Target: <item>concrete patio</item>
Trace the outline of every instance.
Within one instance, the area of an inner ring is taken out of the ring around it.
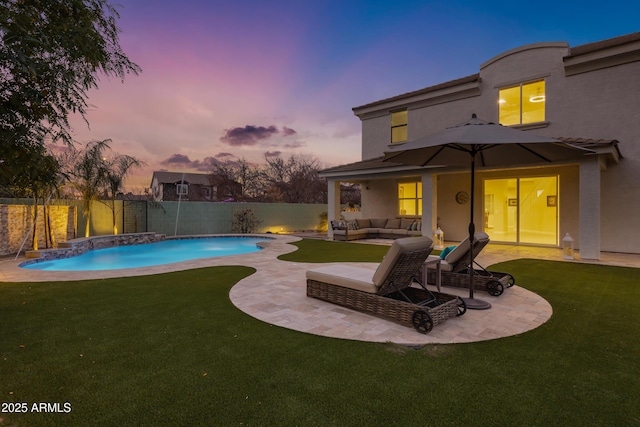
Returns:
[[[516,285],[497,298],[481,292],[475,295],[493,304],[491,309],[479,311],[469,310],[465,315],[451,319],[436,327],[428,334],[421,334],[411,328],[322,301],[306,297],[305,271],[320,264],[288,262],[277,260],[277,256],[294,251],[295,247],[289,244],[300,239],[296,236],[268,235],[276,238],[267,242],[263,250],[250,254],[204,259],[144,268],[107,271],[83,272],[64,272],[29,270],[17,267],[22,260],[0,259],[0,282],[33,282],[57,280],[76,280],[133,276],[153,274],[211,266],[230,265],[246,265],[257,269],[256,273],[238,282],[230,291],[230,298],[234,305],[252,317],[274,325],[302,332],[335,338],[377,342],[390,342],[409,345],[420,345],[430,343],[460,343],[487,340],[520,334],[540,326],[552,316],[552,307],[540,296]],[[490,244],[481,254],[478,260],[484,266],[511,259],[530,258],[561,260],[561,250],[554,248],[541,248]],[[616,254],[604,254],[599,263],[635,267],[640,267],[638,255]],[[465,296],[469,293],[464,289],[444,288],[444,292]],[[348,263],[357,266],[376,269],[377,263]],[[389,244],[389,241],[368,243]]]

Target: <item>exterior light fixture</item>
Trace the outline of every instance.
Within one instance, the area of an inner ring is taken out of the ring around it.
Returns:
[[[439,226],[436,230],[434,233],[434,240],[433,238],[434,244],[434,249],[440,250],[444,249],[444,233]]]
[[[574,241],[572,237],[571,237],[569,233],[566,233],[566,234],[562,241],[563,245],[563,259],[570,260],[574,260]]]

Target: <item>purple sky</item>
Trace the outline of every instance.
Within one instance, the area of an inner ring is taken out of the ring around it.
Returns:
[[[312,0],[120,0],[120,41],[128,57],[144,69],[139,76],[130,76],[123,82],[102,78],[99,90],[89,92],[89,103],[95,106],[88,115],[90,129],[80,120],[73,121],[77,141],[112,138],[114,151],[136,157],[149,165],[128,179],[128,188],[138,192],[150,183],[153,170],[209,172],[213,161],[244,157],[251,162],[262,162],[265,155],[310,154],[329,166],[360,160],[360,120],[350,111],[353,107],[479,72],[479,64],[511,48],[543,41],[565,41],[574,46],[639,31],[640,3],[614,0],[593,7],[581,1],[540,1],[532,3],[498,1]]]

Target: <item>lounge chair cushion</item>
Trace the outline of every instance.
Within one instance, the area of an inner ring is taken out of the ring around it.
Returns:
[[[306,278],[314,281],[321,282],[374,294],[378,293],[380,287],[388,276],[398,259],[403,253],[423,249],[427,249],[432,247],[432,240],[428,237],[412,237],[410,238],[403,238],[395,240],[393,244],[375,271],[370,269],[349,266],[341,264],[324,266],[312,269],[306,272]]]
[[[409,237],[396,239],[378,267],[373,277],[373,282],[376,287],[380,287],[388,276],[391,270],[391,268],[396,262],[402,253],[432,247],[432,240],[426,236],[420,237]]]
[[[467,236],[463,241],[447,254],[440,264],[442,271],[453,271],[457,267],[459,263],[468,261],[469,255],[469,250],[470,248],[469,239]],[[489,236],[484,232],[476,232],[474,235],[474,246],[489,240]],[[431,264],[427,267],[431,269],[436,268],[435,264]]]
[[[373,283],[374,270],[344,265],[329,265],[306,271],[306,278],[320,282],[327,283],[352,289],[375,294],[378,289]]]
[[[463,258],[465,254],[468,254],[470,245],[469,242],[468,236],[445,257],[445,261],[450,264],[455,264],[459,262]],[[474,235],[474,242],[478,242],[490,238],[487,234],[483,232],[476,232]]]

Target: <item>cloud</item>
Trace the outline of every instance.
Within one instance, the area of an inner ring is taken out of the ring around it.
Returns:
[[[303,147],[307,145],[303,142],[299,141],[296,141],[294,142],[283,145],[287,148],[294,148],[292,149]]]
[[[227,143],[232,146],[253,146],[257,144],[262,140],[264,140],[276,135],[280,132],[276,126],[272,125],[267,127],[250,125],[247,125],[243,127],[237,127],[230,129],[225,129],[225,134],[220,139],[220,141]]]
[[[266,158],[273,157],[277,157],[281,155],[283,153],[280,151],[266,151],[264,154]]]
[[[283,135],[286,136],[291,136],[297,134],[297,133],[294,129],[283,126],[282,131]]]
[[[228,152],[223,152],[216,154],[214,157],[218,159],[222,158],[237,157],[233,154]]]
[[[191,161],[188,156],[179,154],[173,154],[167,159],[161,162],[161,164],[166,165],[186,165],[191,163]]]
[[[169,167],[184,169],[194,169],[199,171],[210,172],[214,167],[216,165],[221,163],[221,161],[213,157],[205,157],[202,161],[198,160],[191,160],[188,156],[180,154],[173,154],[167,159],[159,163]]]

